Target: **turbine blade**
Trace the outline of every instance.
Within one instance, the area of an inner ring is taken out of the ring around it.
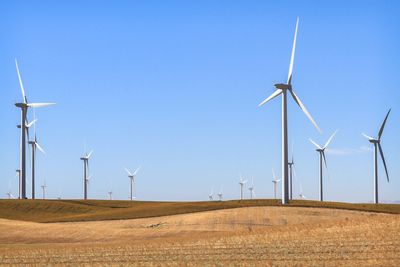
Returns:
[[[130,176],[132,176],[132,174],[126,167],[125,170],[128,174]]]
[[[137,168],[133,174],[134,175],[136,175],[141,168],[141,166]]]
[[[37,108],[49,106],[57,104],[55,103],[28,103],[28,105],[27,103],[28,107]]]
[[[320,146],[315,142],[311,139],[308,140],[313,144],[314,144],[314,147],[315,145],[318,149],[322,149],[322,147]]]
[[[338,131],[337,129],[331,136],[328,140],[323,148],[325,149],[330,143],[331,142],[333,138],[336,134]]]
[[[389,181],[389,177],[387,167],[384,156],[382,148],[380,144],[381,143],[378,143],[379,151],[382,159],[386,174],[387,178],[388,183]]]
[[[35,144],[38,149],[44,154],[46,154],[46,153],[39,144],[35,141]]]
[[[87,156],[87,158],[88,160],[91,156],[93,152],[93,150],[91,150]]]
[[[390,108],[382,124],[378,134],[378,140],[382,139],[381,138],[381,136],[383,132],[387,119],[391,111],[391,110]]]
[[[273,179],[276,180],[276,176],[273,168],[272,169]]]
[[[24,103],[27,103],[26,95],[25,92],[22,81],[21,76],[19,70],[18,64],[16,59],[15,58],[15,63],[18,76],[20,86],[21,90]]]
[[[363,133],[361,134],[366,138],[370,140],[374,140],[374,138],[367,135]]]
[[[295,32],[294,37],[293,45],[292,50],[290,63],[288,77],[287,84],[291,85],[292,74],[294,62],[294,58],[295,54],[296,43],[298,27],[299,18],[297,17]]]
[[[299,106],[301,109],[309,119],[319,132],[321,133],[321,131],[320,129],[308,111],[304,105],[292,89],[289,90],[292,96],[295,101]]]
[[[325,153],[324,151],[320,152],[322,153],[322,155],[325,167],[327,172],[328,178],[330,178],[328,169],[326,160]]]
[[[282,90],[278,89],[276,90],[267,98],[258,105],[260,107],[269,101],[278,96],[282,93]]]
[[[38,119],[34,119],[33,121],[27,124],[26,125],[27,128],[31,127],[37,120]]]

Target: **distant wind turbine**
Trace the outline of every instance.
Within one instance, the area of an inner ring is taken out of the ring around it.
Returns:
[[[293,169],[294,161],[293,154],[290,162],[288,162],[289,168],[289,190],[290,194],[289,195],[289,199],[292,200],[293,198],[293,185],[292,187],[293,181]]]
[[[18,66],[17,59],[15,62],[17,73],[22,94],[23,102],[17,103],[16,102],[15,106],[21,109],[21,154],[20,152],[21,159],[20,166],[21,172],[21,198],[26,200],[26,143],[26,135],[27,127],[26,129],[27,116],[27,112],[29,107],[34,108],[46,107],[47,106],[53,105],[56,103],[28,103],[21,77]]]
[[[254,199],[252,198],[255,197],[254,186],[254,180],[252,177],[252,183],[250,187],[248,188],[250,192],[250,199]]]
[[[130,200],[133,200],[134,196],[133,197],[134,186],[135,178],[137,174],[141,167],[138,167],[133,173],[126,168],[125,169],[126,173],[127,171],[128,176],[130,179]]]
[[[45,198],[45,193],[47,186],[45,180],[43,185],[41,185],[42,189],[42,196],[44,200]]]
[[[223,194],[223,190],[222,185],[218,194],[219,200],[220,201],[222,201]]]
[[[374,145],[374,203],[377,204],[379,203],[378,192],[378,153],[377,155],[378,148],[384,166],[387,179],[388,183],[389,181],[389,177],[387,167],[384,156],[380,141],[381,141],[382,134],[387,120],[391,110],[390,108],[379,130],[377,138],[373,138],[365,134],[362,135],[365,137]]]
[[[299,182],[300,188],[300,194],[299,195],[300,199],[301,199],[305,200],[306,198],[307,197],[303,194],[303,190],[301,182]]]
[[[213,190],[213,188],[211,188],[211,191],[209,195],[209,200],[212,201],[213,199],[213,193],[214,195]]]
[[[36,130],[36,125],[34,125],[34,139],[35,140],[27,142],[32,146],[31,153],[32,153],[31,158],[31,164],[32,188],[32,199],[35,199],[35,164],[36,152],[36,148],[44,154],[46,153],[38,143],[37,141]],[[30,123],[34,123],[37,121],[36,119]]]
[[[278,180],[275,174],[274,169],[272,169],[273,178],[272,183],[273,181],[274,195],[274,199],[278,198],[276,197],[277,187],[277,183],[281,181],[279,178]]]
[[[287,111],[287,95],[288,90],[294,100],[316,128],[319,132],[320,130],[318,126],[304,105],[299,98],[295,93],[292,87],[292,75],[296,43],[298,26],[299,19],[297,18],[296,26],[293,45],[290,63],[289,68],[288,78],[286,83],[279,83],[274,85],[276,89],[273,94],[260,103],[259,106],[263,105],[272,99],[282,94],[282,182],[282,204],[288,204],[289,200],[288,187],[289,187],[288,178],[288,142]]]
[[[20,169],[17,169],[16,172],[16,177],[18,177],[18,185],[19,193],[18,197],[20,200],[21,196],[21,173]]]
[[[243,198],[243,187],[247,182],[247,180],[243,180],[243,178],[241,177],[239,182],[240,188],[240,200],[244,199]]]
[[[85,153],[83,157],[80,158],[81,161],[82,159],[84,166],[83,180],[84,192],[84,198],[86,201],[88,194],[88,185],[89,177],[88,179],[89,171],[89,160],[93,152],[93,150],[88,153]]]
[[[320,197],[320,201],[323,201],[323,162],[324,162],[326,170],[328,169],[327,166],[325,154],[325,150],[332,140],[338,131],[336,130],[330,137],[324,146],[322,147],[315,142],[311,139],[309,139],[311,143],[315,146],[316,146],[316,150],[319,154],[319,181]]]
[[[109,198],[109,200],[112,200],[112,193],[114,192],[110,191],[108,192]]]

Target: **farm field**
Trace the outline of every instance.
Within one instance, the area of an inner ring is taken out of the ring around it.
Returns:
[[[22,209],[24,203],[0,201],[0,264],[51,264],[132,265],[157,266],[161,265],[174,266],[190,265],[201,266],[213,265],[256,266],[302,265],[331,266],[400,266],[400,215],[395,213],[397,205],[374,208],[387,209],[392,213],[362,211],[339,208],[309,207],[319,204],[308,200],[308,207],[291,206],[285,207],[265,203],[272,200],[242,201],[236,208],[237,201],[216,203],[204,202],[195,203],[181,202],[181,210],[176,208],[173,215],[155,216],[160,210],[159,205],[164,208],[174,203],[152,202],[133,203],[122,201],[76,201],[78,206],[88,206],[88,217],[84,217],[82,209],[72,209],[69,205],[75,201],[66,201],[66,207],[60,204],[58,216],[56,208],[58,201],[37,201],[37,214],[42,214],[42,221],[60,221],[47,223],[39,222],[38,216],[25,221],[7,218],[3,216],[11,205],[22,205],[17,209]],[[117,209],[118,216],[127,216],[128,210],[147,206],[147,213],[136,214],[136,219],[117,219],[112,216],[106,220],[94,220],[93,217],[113,213],[108,209]],[[213,208],[207,211],[200,211],[208,206]],[[219,210],[211,205],[223,205]],[[32,212],[33,202],[28,201]],[[306,204],[298,201],[295,205]],[[119,209],[127,209],[124,214]],[[336,203],[323,203],[328,206]],[[194,209],[190,213],[186,209]]]

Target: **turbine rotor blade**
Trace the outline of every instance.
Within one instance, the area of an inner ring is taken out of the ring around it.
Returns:
[[[91,150],[87,156],[86,158],[89,159],[91,156],[93,152],[93,150]]]
[[[267,98],[258,105],[260,107],[269,101],[278,96],[282,93],[282,90],[280,89],[275,90],[268,98]]]
[[[322,149],[322,147],[320,146],[315,142],[311,139],[309,139],[310,142],[319,149]]]
[[[291,89],[289,90],[293,98],[298,105],[308,118],[311,122],[316,128],[321,134],[321,130],[320,129],[313,118],[312,117],[304,105],[298,97],[293,90],[294,89]]]
[[[132,176],[132,174],[126,167],[125,170],[129,176]]]
[[[27,124],[26,125],[27,128],[30,128],[37,120],[38,119],[34,119],[33,121]]]
[[[373,140],[376,139],[363,133],[361,134],[366,138],[370,140]]]
[[[35,108],[39,108],[49,106],[57,104],[55,103],[28,103],[27,106],[30,107]]]
[[[46,153],[39,144],[35,141],[35,144],[38,149],[44,154],[46,154]]]
[[[134,175],[136,175],[141,168],[141,166],[137,168],[133,174]]]
[[[391,110],[390,108],[382,124],[378,134],[378,140],[382,139],[381,138],[381,136],[383,132],[387,119],[391,111]]]
[[[331,136],[328,140],[323,148],[324,149],[329,145],[333,138],[336,134],[338,131],[337,129]]]
[[[19,70],[18,64],[16,59],[15,58],[15,63],[18,76],[20,86],[21,90],[24,103],[27,103],[27,100],[25,92],[22,81],[21,76]]]
[[[327,172],[328,178],[330,178],[328,169],[326,160],[325,153],[323,150],[322,152],[319,152],[323,154],[322,155],[325,167]]]
[[[378,145],[378,146],[380,154],[382,159],[386,174],[387,178],[388,183],[389,181],[389,177],[387,167],[384,156],[382,148],[379,142]]]
[[[289,68],[287,84],[291,85],[292,74],[294,62],[294,58],[295,54],[296,43],[298,27],[299,18],[297,17],[295,32],[293,44],[291,56],[290,64]]]

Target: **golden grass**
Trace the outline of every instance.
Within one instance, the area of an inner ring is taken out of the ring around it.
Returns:
[[[0,200],[0,218],[39,222],[60,222],[83,221],[106,220],[145,218],[170,215],[225,209],[244,207],[271,206],[281,206],[279,200],[263,199],[245,200],[241,201],[235,200],[230,201],[194,202],[165,202],[135,201],[79,200]],[[284,208],[301,207],[318,207],[353,210],[400,214],[400,204],[360,204],[295,200]]]
[[[394,214],[364,212],[338,209],[290,207],[257,207],[239,208],[157,217],[126,220],[50,223],[26,222],[0,219],[0,264],[57,265],[74,265],[179,266],[342,266],[400,266],[400,215]]]

